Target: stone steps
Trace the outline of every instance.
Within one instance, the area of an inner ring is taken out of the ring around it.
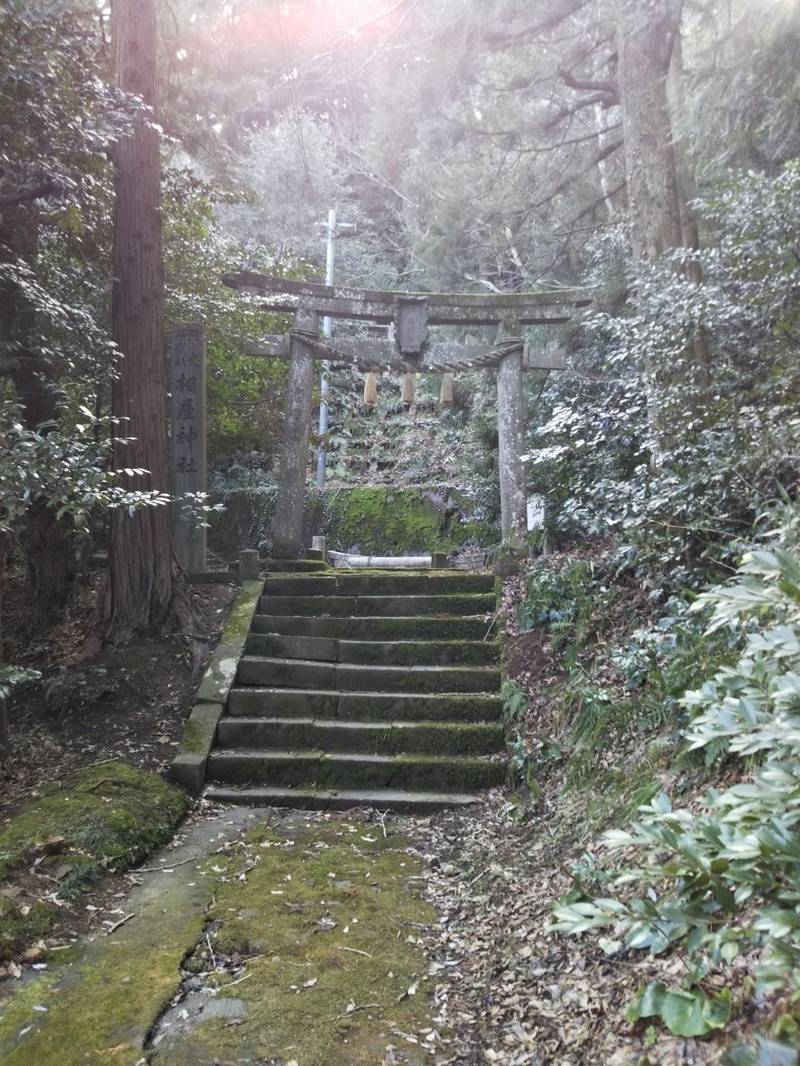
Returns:
[[[439,789],[454,788],[463,792],[473,792],[501,784],[505,778],[505,763],[485,756],[435,756],[418,753],[402,755],[382,755],[347,752],[326,752],[310,749],[283,750],[277,749],[215,749],[209,757],[208,773],[211,780],[244,785],[265,784],[294,787],[349,788],[408,788],[421,791],[435,782]]]
[[[261,657],[245,655],[239,662],[236,680],[238,685],[275,686],[299,688],[339,689],[344,691],[484,693],[496,691],[500,684],[499,668],[479,666],[382,666],[324,662],[286,658]]]
[[[413,753],[427,754],[482,755],[495,753],[503,744],[503,727],[498,723],[468,723],[412,721],[354,721],[307,717],[285,718],[251,717],[240,716],[221,719],[218,730],[218,743],[224,749],[261,749],[273,746],[283,749],[317,749],[325,751],[389,755]]]
[[[290,636],[267,633],[251,633],[246,643],[246,654],[253,657],[285,658],[363,665],[431,665],[438,666],[464,664],[487,666],[497,664],[499,660],[499,648],[496,642],[426,640],[408,640],[388,642],[377,640],[348,640],[318,636]]]
[[[251,632],[277,635],[329,637],[338,639],[365,640],[482,640],[490,634],[491,620],[485,615],[449,615],[390,617],[326,616],[257,614],[254,619]]]
[[[380,595],[347,596],[340,594],[326,595],[265,595],[261,600],[260,613],[275,615],[298,615],[350,617],[413,617],[419,615],[463,615],[490,614],[495,610],[496,600],[493,593],[426,595],[419,594],[386,596]]]
[[[324,575],[310,576],[302,574],[270,574],[265,581],[265,596],[342,596],[346,597],[375,596],[387,597],[402,596],[478,594],[493,595],[494,589],[493,578],[489,575],[455,572],[360,572],[328,572]]]
[[[235,687],[229,696],[228,716],[286,718],[309,716],[364,721],[426,721],[495,722],[501,718],[502,704],[498,695],[436,694],[345,692],[322,690],[260,687]]]
[[[457,572],[313,572],[306,567],[269,574],[247,641],[207,765],[208,798],[221,802],[341,809],[362,805],[421,812],[475,802],[480,790],[502,784],[507,770],[501,719],[499,645],[486,638],[496,606],[492,575]]]
[[[474,804],[478,798],[475,794],[450,792],[416,791],[401,789],[355,790],[338,790],[266,787],[234,787],[222,785],[210,785],[204,796],[210,801],[217,803],[243,804],[256,807],[271,806],[315,810],[349,810],[362,807],[389,809],[396,812],[422,815],[448,807],[464,807]]]

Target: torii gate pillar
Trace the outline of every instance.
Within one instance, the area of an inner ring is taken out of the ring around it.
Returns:
[[[290,342],[290,356],[285,413],[283,445],[279,474],[276,510],[273,525],[272,555],[277,558],[297,558],[302,552],[304,507],[313,393],[315,376],[313,350],[299,337],[292,332]],[[318,331],[318,319],[316,314],[298,310],[295,319],[295,328]]]
[[[499,458],[503,541],[521,546],[527,530],[525,479],[521,455],[523,444],[523,370],[564,370],[563,354],[527,356],[521,337],[526,326],[556,326],[571,321],[571,309],[590,305],[588,290],[577,289],[524,293],[433,294],[349,289],[245,272],[222,278],[229,287],[261,297],[263,309],[282,313],[295,310],[295,327],[287,349],[285,335],[266,338],[255,354],[290,360],[278,504],[273,527],[273,555],[296,558],[302,550],[304,500],[315,359],[352,363],[369,370],[385,368],[449,373],[461,367],[465,369],[497,368]],[[319,317],[396,324],[396,342],[350,339],[346,353],[318,334]],[[435,342],[428,337],[428,326],[494,326],[499,330],[496,344],[455,344],[451,341]]]
[[[521,459],[523,444],[523,352],[521,347],[500,359],[497,372],[497,397],[499,452],[499,473],[501,504],[502,541],[518,545],[524,540],[527,528],[527,515],[524,468]]]

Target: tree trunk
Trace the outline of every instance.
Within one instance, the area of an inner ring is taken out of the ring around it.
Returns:
[[[618,0],[617,31],[619,87],[622,113],[627,193],[634,261],[640,264],[651,263],[670,250],[683,246],[681,201],[670,110],[668,82],[673,51],[679,32],[683,0]],[[671,443],[668,420],[662,409],[662,391],[658,378],[664,369],[651,364],[644,368],[652,463],[657,466]]]
[[[112,314],[113,336],[123,355],[112,389],[112,414],[123,421],[119,433],[136,439],[126,445],[114,445],[115,468],[145,468],[149,475],[129,480],[129,487],[169,492],[166,347],[164,321],[164,291],[160,202],[160,146],[152,115],[138,114],[132,133],[120,140],[115,149],[115,188]],[[187,602],[182,574],[172,549],[168,507],[140,508],[133,516],[121,510],[112,513],[109,561],[109,637],[123,640],[136,633],[154,633],[173,628],[185,617]],[[156,102],[156,17],[154,0],[113,0],[112,31],[118,87],[136,95],[152,108]]]
[[[682,242],[687,248],[700,249],[699,229],[696,216],[689,205],[698,195],[694,171],[685,136],[674,135],[679,204],[681,219]],[[671,61],[668,83],[668,94],[674,131],[684,105],[685,93],[685,74],[683,66],[682,36],[680,30],[676,35]],[[711,354],[702,331],[699,325],[693,337],[693,348],[696,361],[702,370],[704,384],[710,387]],[[685,271],[687,277],[697,285],[704,284],[703,268],[695,258],[687,264]]]
[[[627,187],[634,255],[638,261],[652,261],[670,249],[683,244],[679,190],[668,94],[668,80],[673,49],[679,29],[682,0],[619,0],[617,30],[619,61],[618,71],[622,111]]]
[[[36,499],[31,504],[20,539],[26,563],[26,587],[24,595],[31,608],[30,615],[32,624],[47,625],[59,617],[80,570],[76,539],[72,521],[67,517],[57,520],[44,499]],[[10,346],[15,365],[12,378],[26,428],[36,430],[57,420],[60,394],[55,381],[58,368],[31,349],[30,340],[35,328],[34,311],[16,284],[0,288],[0,339]],[[34,203],[23,203],[4,208],[0,217],[0,259],[6,262],[23,262],[33,267],[38,257],[39,211]]]
[[[4,595],[7,577],[7,565],[9,550],[9,534],[0,531],[0,663],[3,663],[3,628],[2,613],[4,602]],[[7,758],[10,751],[10,730],[7,701],[0,693],[0,766]]]

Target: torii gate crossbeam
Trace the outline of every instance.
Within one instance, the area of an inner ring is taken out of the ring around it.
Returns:
[[[499,460],[503,540],[520,543],[526,531],[526,495],[522,459],[522,370],[564,370],[563,357],[531,352],[520,335],[523,327],[534,325],[559,325],[569,321],[577,309],[591,304],[590,294],[583,288],[516,294],[434,294],[365,290],[295,281],[247,272],[222,278],[226,286],[259,298],[266,310],[294,314],[293,328],[286,335],[270,337],[249,346],[252,354],[290,359],[278,500],[273,527],[273,556],[297,557],[302,549],[303,519],[315,363],[317,359],[354,365],[362,369],[385,369],[430,373],[474,369],[497,369]],[[394,325],[394,340],[364,342],[348,338],[346,351],[320,335],[320,320],[325,317]],[[493,345],[462,344],[453,340],[431,341],[429,326],[495,326],[498,338]]]

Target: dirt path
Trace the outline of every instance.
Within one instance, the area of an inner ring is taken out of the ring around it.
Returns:
[[[180,842],[156,855],[138,873],[139,882],[120,905],[123,914],[117,929],[52,955],[45,968],[28,974],[0,1004],[0,1060],[9,1066],[147,1066],[225,1066],[232,1063],[283,1066],[364,1066],[431,1061],[428,1040],[429,967],[419,943],[434,914],[421,897],[422,870],[400,829],[360,817],[254,811],[240,807],[196,818],[186,824]]]

